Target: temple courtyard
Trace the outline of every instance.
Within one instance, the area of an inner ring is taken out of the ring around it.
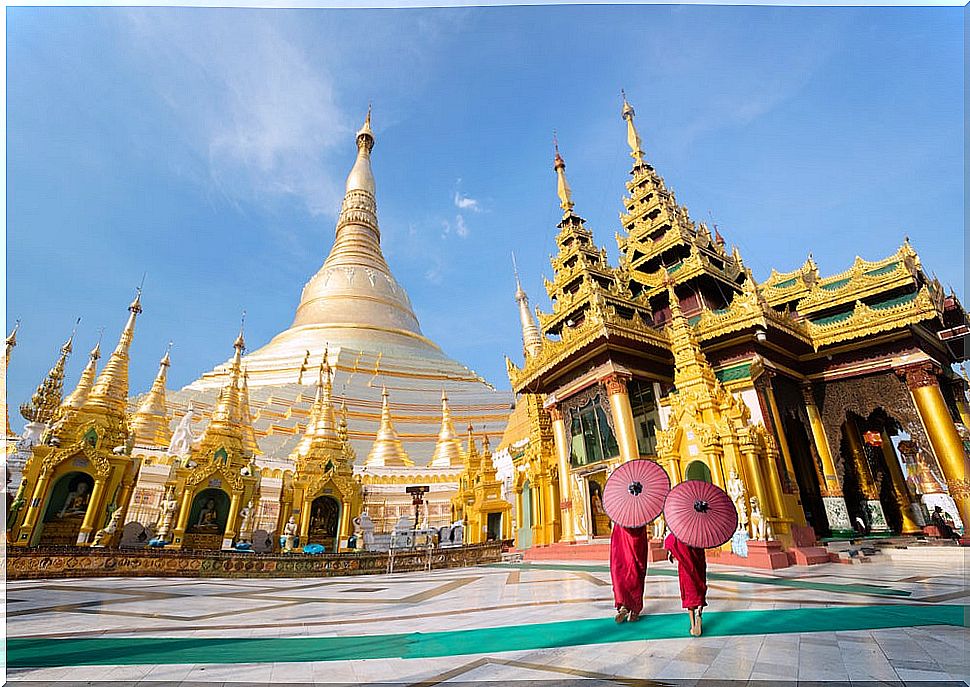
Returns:
[[[966,548],[889,550],[862,564],[827,564],[768,572],[712,564],[703,638],[690,638],[687,615],[681,610],[676,569],[668,563],[652,563],[646,585],[647,606],[640,623],[615,624],[608,565],[597,562],[500,563],[475,567],[389,575],[302,579],[101,578],[16,581],[7,584],[7,678],[13,682],[89,681],[196,683],[393,683],[400,684],[524,680],[541,682],[583,679],[621,684],[644,679],[675,684],[705,684],[708,680],[761,681],[765,684],[804,681],[964,684],[970,673]]]

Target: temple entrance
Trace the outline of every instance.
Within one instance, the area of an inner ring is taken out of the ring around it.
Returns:
[[[812,527],[818,539],[831,536],[831,529],[827,518],[820,484],[819,467],[815,458],[805,426],[798,418],[789,414],[784,417],[782,423],[789,447],[795,473],[794,478],[798,487],[802,508],[808,525]]]
[[[502,538],[502,513],[487,513],[486,537],[486,541],[494,541]]]
[[[183,547],[189,549],[216,550],[221,548],[223,534],[226,528],[229,508],[229,495],[224,491],[217,488],[207,488],[198,493],[192,503],[189,516],[187,529],[183,541]]]
[[[522,506],[520,515],[521,521],[521,525],[518,531],[518,542],[517,547],[522,549],[531,548],[532,542],[533,508],[530,482],[527,479],[523,484],[522,489],[521,502]]]
[[[841,454],[843,458],[844,472],[843,490],[847,508],[854,527],[861,533],[902,532],[902,520],[900,505],[895,497],[890,469],[883,450],[890,451],[895,462],[895,452],[887,436],[884,441],[883,429],[890,420],[884,411],[876,410],[867,419],[852,413],[848,413],[842,425]]]
[[[336,499],[330,496],[320,496],[313,500],[311,507],[309,531],[307,543],[323,545],[328,552],[336,550],[335,546],[337,537],[340,511],[340,504]]]
[[[611,532],[611,522],[603,506],[602,501],[603,488],[605,484],[606,475],[604,471],[588,478],[589,502],[591,518],[591,534],[595,537],[600,537],[609,536]]]
[[[44,515],[41,535],[38,543],[43,546],[74,546],[77,542],[77,538],[90,501],[94,483],[94,478],[83,472],[70,472],[61,477],[53,486]]]
[[[702,461],[696,460],[687,465],[685,472],[685,479],[712,483],[712,476],[710,468]]]

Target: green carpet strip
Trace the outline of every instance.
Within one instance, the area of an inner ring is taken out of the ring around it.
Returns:
[[[144,637],[122,638],[7,639],[7,661],[10,668],[54,667],[92,665],[176,664],[219,664],[328,661],[386,658],[422,658],[477,654],[688,637],[687,613],[646,615],[639,622],[617,625],[611,617],[548,623],[423,633],[329,637],[258,638],[158,638]],[[883,629],[935,625],[968,626],[964,605],[920,606],[898,605],[709,612],[704,614],[704,633],[707,637]]]
[[[877,596],[907,597],[912,594],[908,591],[895,589],[883,586],[860,583],[856,584],[826,583],[780,577],[763,577],[732,573],[712,572],[708,570],[707,576],[709,580],[718,580],[822,591],[834,593],[879,595]],[[548,570],[559,570],[593,572],[609,572],[609,565],[521,563],[522,564],[492,564],[486,567]],[[648,568],[647,576],[677,576],[676,568]]]

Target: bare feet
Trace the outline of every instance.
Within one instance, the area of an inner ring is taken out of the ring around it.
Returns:
[[[691,621],[691,625],[690,634],[695,637],[700,636],[702,632],[701,617],[701,613],[699,609],[690,609]]]
[[[626,622],[631,612],[625,606],[621,606],[618,610],[615,619],[615,623],[621,623]]]
[[[628,622],[635,622],[639,620],[640,619],[640,615],[636,613],[632,612],[630,612],[630,614],[628,618]]]

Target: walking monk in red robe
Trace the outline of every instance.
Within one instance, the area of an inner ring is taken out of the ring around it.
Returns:
[[[648,552],[648,534],[645,526],[629,528],[614,524],[611,536],[610,549],[610,568],[617,614],[615,619],[618,624],[625,621],[634,622],[638,620],[643,608],[644,584],[647,570]]]
[[[683,608],[688,609],[691,621],[690,634],[694,636],[700,636],[702,632],[702,609],[706,604],[707,583],[706,578],[706,561],[705,550],[687,545],[671,533],[664,539],[664,547],[668,552],[668,560],[676,559],[678,566],[678,574]]]

